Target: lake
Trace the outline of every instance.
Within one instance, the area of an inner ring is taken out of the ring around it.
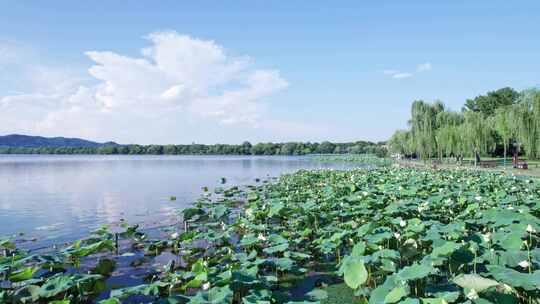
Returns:
[[[17,235],[27,247],[45,246],[50,244],[69,241],[82,237],[103,224],[114,224],[124,220],[131,224],[140,223],[144,229],[175,223],[176,211],[187,206],[199,197],[204,186],[211,188],[221,186],[221,178],[226,177],[226,186],[255,184],[255,178],[265,179],[301,169],[333,168],[338,169],[350,168],[351,164],[343,163],[337,164],[314,162],[305,157],[209,156],[126,156],[48,155],[0,155],[0,236]],[[171,201],[170,196],[175,196],[177,200]]]

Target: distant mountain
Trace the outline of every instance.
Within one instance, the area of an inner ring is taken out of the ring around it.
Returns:
[[[12,134],[13,135],[0,136],[0,147],[23,147],[28,148],[51,147],[57,148],[58,147],[88,147],[92,148],[106,146],[120,146],[114,142],[99,143],[78,138],[52,137],[30,136],[26,135]]]

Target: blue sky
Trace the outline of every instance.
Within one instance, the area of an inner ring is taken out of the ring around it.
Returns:
[[[410,104],[414,99],[441,100],[453,109],[459,109],[465,99],[505,86],[521,89],[540,85],[540,28],[537,23],[540,1],[375,1],[368,3],[357,1],[320,2],[304,1],[0,1],[0,120],[0,133],[77,136],[98,140],[149,143],[237,143],[246,139],[252,141],[386,140],[396,128],[406,128]],[[144,48],[168,54],[162,61],[142,52]],[[224,71],[229,71],[217,80],[211,78]],[[206,43],[204,49],[198,49],[199,43]]]

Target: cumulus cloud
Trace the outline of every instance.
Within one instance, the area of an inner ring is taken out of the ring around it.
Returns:
[[[245,56],[237,57],[229,55],[224,48],[213,41],[194,38],[171,31],[153,33],[145,37],[150,45],[142,49],[140,56],[127,56],[111,51],[89,51],[84,53],[93,63],[88,72],[93,81],[87,82],[60,69],[35,68],[29,81],[32,86],[31,92],[0,97],[0,119],[5,122],[0,127],[0,133],[18,132],[57,135],[86,136],[97,139],[110,139],[111,133],[116,138],[128,141],[141,141],[141,136],[128,135],[141,131],[147,135],[151,132],[159,133],[160,138],[153,137],[151,141],[174,141],[191,124],[233,126],[272,128],[279,129],[280,123],[267,117],[266,98],[288,87],[288,83],[277,70],[255,68],[253,60]]]
[[[389,69],[387,70],[383,70],[383,74],[391,77],[394,79],[402,79],[414,77],[415,73],[407,72],[400,71],[400,70]],[[431,71],[432,70],[432,66],[430,62],[428,62],[417,65],[416,69],[416,73]]]

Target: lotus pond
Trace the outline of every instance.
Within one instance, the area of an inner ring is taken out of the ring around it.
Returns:
[[[321,162],[340,163],[340,162],[347,163],[357,163],[369,166],[385,167],[391,165],[395,162],[390,158],[384,158],[377,156],[373,154],[322,154],[320,155],[314,155],[309,158],[313,161]]]
[[[200,199],[179,214],[179,224],[160,231],[138,231],[138,226],[102,227],[90,237],[68,246],[41,253],[30,253],[19,249],[8,239],[0,241],[3,252],[0,258],[0,302],[17,303],[258,303],[540,303],[540,181],[487,172],[459,170],[420,170],[405,168],[372,169],[301,171],[245,188],[230,186],[205,191]]]

